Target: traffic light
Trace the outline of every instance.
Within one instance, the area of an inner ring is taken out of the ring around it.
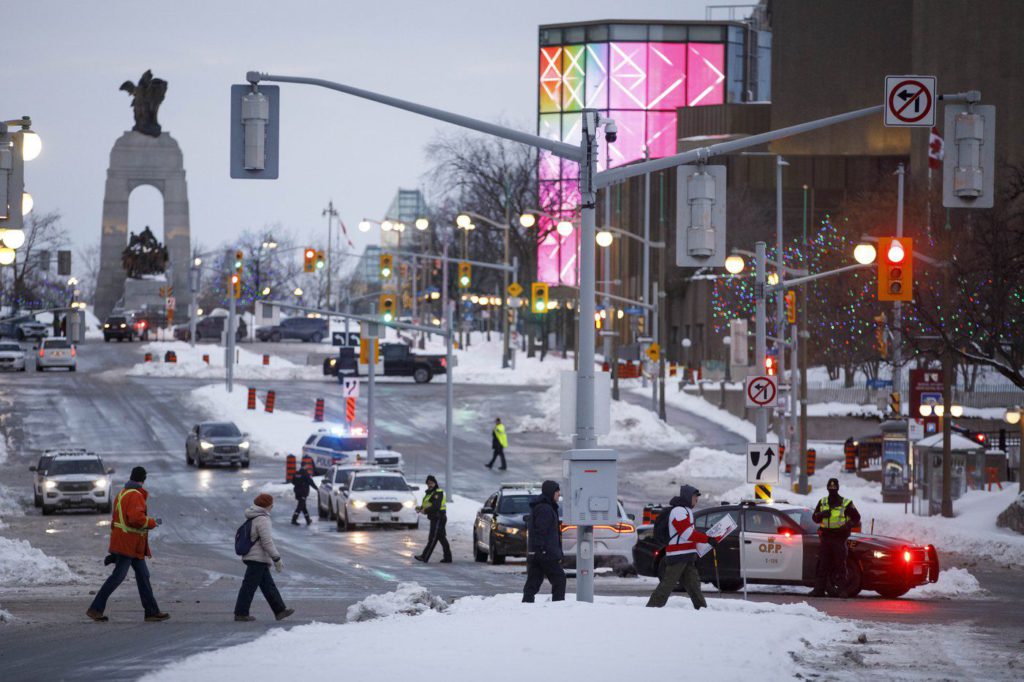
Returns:
[[[786,292],[784,298],[787,322],[791,324],[796,323],[796,318],[797,314],[796,309],[796,292],[792,290]]]
[[[315,256],[315,266],[316,270],[320,270],[324,268],[325,263],[325,259],[324,252],[318,249]]]
[[[878,299],[882,301],[913,301],[913,269],[912,265],[913,249],[912,239],[903,237],[899,238],[884,237],[879,239],[878,278]]]
[[[459,262],[458,267],[458,285],[462,288],[467,288],[471,285],[472,275],[472,267],[470,263],[466,262]]]
[[[304,254],[303,272],[308,273],[315,272],[316,268],[315,262],[317,251],[311,247],[305,249]]]
[[[767,355],[764,360],[765,375],[772,376],[777,375],[778,369],[778,361],[775,356]]]
[[[393,273],[393,256],[388,253],[382,253],[379,258],[379,272],[381,279],[389,279]]]
[[[397,297],[393,294],[382,294],[379,298],[379,308],[382,321],[386,322],[390,322],[394,320],[397,312]]]
[[[237,299],[241,298],[241,276],[237,274],[232,274],[230,277],[231,290],[233,298]]]
[[[531,286],[531,308],[532,312],[540,314],[546,313],[548,309],[548,301],[549,295],[548,284],[539,282],[534,282]]]
[[[240,250],[236,250],[235,254],[234,265],[234,269],[236,274],[241,275],[243,274],[244,257],[244,253]]]

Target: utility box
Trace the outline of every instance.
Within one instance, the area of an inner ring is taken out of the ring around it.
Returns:
[[[617,451],[608,449],[568,450],[562,454],[563,467],[563,476],[567,484],[563,492],[563,518],[566,523],[582,526],[614,523],[618,521],[617,502]]]

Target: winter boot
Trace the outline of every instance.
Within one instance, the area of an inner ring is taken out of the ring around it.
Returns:
[[[305,516],[305,521],[307,526],[311,525],[312,521],[311,517],[308,515]]]
[[[298,517],[298,513],[294,514],[291,520],[291,524],[294,525],[298,526],[299,525],[297,521]]]

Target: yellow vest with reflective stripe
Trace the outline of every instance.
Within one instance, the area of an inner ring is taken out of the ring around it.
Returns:
[[[847,523],[846,508],[851,504],[851,500],[847,498],[843,498],[841,507],[830,507],[828,503],[828,496],[819,501],[818,510],[826,514],[819,523],[819,526],[824,529],[840,529]]]
[[[123,532],[136,534],[144,536],[148,534],[148,529],[140,529],[129,526],[125,523],[123,511],[121,504],[124,495],[131,492],[135,492],[141,494],[137,489],[129,488],[121,491],[116,498],[115,507],[118,520],[112,525]]]
[[[440,488],[436,488],[432,491],[428,491],[424,496],[422,507],[426,510],[427,507],[434,507],[435,505],[434,497],[437,493],[441,492],[441,500],[439,508],[440,511],[446,511],[446,494]]]

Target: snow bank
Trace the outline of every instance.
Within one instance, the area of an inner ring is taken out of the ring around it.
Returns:
[[[665,679],[667,670],[679,670],[680,633],[685,636],[686,669],[712,679],[742,679],[755,669],[759,681],[786,680],[808,672],[794,657],[809,651],[820,650],[856,636],[854,624],[826,616],[805,604],[778,605],[730,600],[713,600],[708,609],[696,612],[686,599],[672,599],[664,609],[644,609],[645,597],[597,597],[594,604],[571,601],[522,604],[519,593],[488,597],[465,597],[442,612],[430,610],[416,617],[386,617],[367,622],[339,625],[319,624],[276,630],[248,644],[195,655],[142,678],[151,681],[187,679],[196,682],[251,678],[284,679],[342,669],[348,678],[374,680],[404,679],[428,661],[442,661],[445,682],[477,682],[483,676],[491,680],[554,679]],[[587,655],[574,655],[566,648],[578,641],[586,643]],[[318,656],[280,656],[287,650],[317,651]],[[643,632],[642,656],[628,641]],[[501,659],[495,659],[496,636],[500,634]]]
[[[223,378],[225,374],[225,349],[219,345],[199,344],[193,348],[189,343],[180,341],[160,341],[144,344],[141,351],[153,353],[153,362],[139,362],[129,369],[127,374],[131,376],[204,378],[209,379]],[[239,380],[273,379],[292,380],[325,380],[321,366],[298,365],[278,356],[272,356],[269,365],[262,365],[262,355],[250,351],[236,344],[238,361],[234,367],[234,377]],[[162,362],[168,350],[176,352],[178,362],[172,363]],[[209,355],[209,365],[203,361],[203,355]]]
[[[935,583],[929,583],[915,588],[906,594],[906,598],[913,599],[949,599],[964,596],[978,595],[984,591],[977,579],[964,568],[951,568],[940,571],[939,580]]]
[[[753,423],[740,418],[727,411],[717,407],[698,395],[694,395],[681,391],[665,390],[665,403],[691,413],[713,422],[732,432],[741,436],[753,442],[756,436],[756,429]],[[629,389],[633,393],[640,395],[649,395],[649,390],[637,386]],[[768,442],[777,442],[776,434],[768,433]]]
[[[7,587],[45,585],[78,582],[79,578],[64,561],[50,557],[23,540],[0,537],[0,586]]]
[[[673,450],[691,443],[693,439],[692,434],[684,434],[661,420],[649,409],[623,401],[611,401],[611,430],[609,435],[600,437],[601,443],[608,446],[647,449],[662,449]],[[555,385],[540,395],[535,405],[542,412],[541,416],[520,418],[515,422],[516,430],[528,432],[558,433],[560,426],[561,401],[560,396],[560,385]],[[560,440],[567,443],[571,440],[569,436],[559,436]]]
[[[679,485],[685,482],[691,482],[695,478],[720,478],[741,479],[745,477],[745,456],[721,450],[703,447],[694,447],[688,452],[688,457],[675,466],[663,471],[655,472],[639,472],[630,476],[637,484],[662,485]]]
[[[10,613],[0,608],[0,623],[8,623],[13,622],[14,618]]]
[[[394,592],[372,595],[348,608],[345,619],[349,622],[361,622],[396,615],[415,616],[430,610],[441,612],[445,611],[449,605],[442,599],[435,596],[415,582],[401,583]]]
[[[453,376],[454,383],[502,385],[541,385],[550,386],[559,384],[559,375],[562,370],[572,370],[574,364],[572,358],[565,358],[549,353],[542,362],[539,354],[530,359],[524,352],[517,350],[515,357],[515,369],[502,369],[502,346],[500,333],[494,331],[491,342],[484,341],[484,334],[474,333],[472,344],[467,348],[454,350],[457,362]],[[443,340],[436,337],[426,343],[424,351],[415,351],[428,354],[445,354],[445,346]]]
[[[22,515],[23,511],[14,492],[9,488],[0,483],[0,528],[3,528],[5,525],[3,521],[4,517],[18,515]]]
[[[217,384],[193,390],[191,394],[195,405],[208,414],[210,419],[233,421],[243,433],[248,433],[256,447],[255,454],[301,454],[301,446],[309,436],[318,429],[328,427],[326,422],[314,422],[312,418],[312,405],[308,415],[278,410],[272,413],[265,413],[262,403],[258,402],[256,410],[247,410],[247,392],[242,388],[229,393],[223,385]]]

